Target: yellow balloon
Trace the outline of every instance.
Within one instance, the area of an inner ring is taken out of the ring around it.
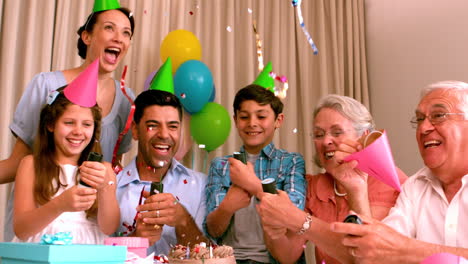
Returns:
[[[180,29],[180,30],[171,31],[164,39],[161,45],[160,50],[160,55],[162,62],[165,62],[168,57],[170,57],[172,61],[172,73],[174,74],[178,68],[181,64],[188,60],[201,60],[202,52],[200,43],[196,36],[192,32],[185,30]]]

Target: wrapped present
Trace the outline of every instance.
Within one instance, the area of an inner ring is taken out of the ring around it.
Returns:
[[[123,264],[126,259],[127,248],[123,246],[91,245],[46,245],[34,243],[10,243],[0,243],[0,256],[3,264],[28,264],[32,263],[43,264],[41,263],[56,264],[80,263],[87,264]]]
[[[147,238],[135,237],[110,237],[105,239],[105,245],[112,245],[127,246],[129,252],[135,253],[137,255],[142,258],[146,258],[147,254],[147,249],[149,246],[149,241]]]

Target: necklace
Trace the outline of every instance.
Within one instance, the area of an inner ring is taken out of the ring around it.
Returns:
[[[346,193],[339,193],[336,186],[336,181],[334,181],[334,191],[337,196],[342,197],[346,196],[348,194]]]

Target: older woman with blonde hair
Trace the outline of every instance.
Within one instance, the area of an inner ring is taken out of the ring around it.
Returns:
[[[373,131],[375,126],[373,119],[367,108],[354,99],[349,97],[337,95],[327,95],[320,100],[314,111],[313,130],[313,137],[316,153],[315,161],[325,172],[315,175],[306,175],[308,187],[305,211],[298,210],[281,191],[278,195],[264,194],[258,207],[267,236],[267,244],[274,257],[282,263],[294,263],[302,254],[305,242],[309,240],[316,245],[315,254],[317,263],[338,263],[351,261],[350,257],[344,247],[339,243],[340,235],[330,232],[329,223],[344,220],[351,210],[363,215],[368,215],[378,219],[384,218],[394,204],[399,192],[393,189],[356,168],[357,161],[344,162],[343,158],[348,154],[361,150],[363,147],[359,140],[364,135]],[[406,175],[398,169],[401,182],[406,179]],[[288,243],[289,247],[284,247],[284,243]]]

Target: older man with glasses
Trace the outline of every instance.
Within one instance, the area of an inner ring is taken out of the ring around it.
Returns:
[[[381,222],[362,215],[363,225],[340,223],[333,223],[330,228],[337,233],[347,234],[342,243],[358,263],[419,263],[427,257],[437,253],[445,252],[468,258],[468,119],[468,83],[453,81],[446,81],[433,84],[423,90],[420,102],[415,112],[415,117],[410,121],[416,129],[416,137],[421,155],[426,165],[409,179],[404,185],[396,204],[387,217]]]

